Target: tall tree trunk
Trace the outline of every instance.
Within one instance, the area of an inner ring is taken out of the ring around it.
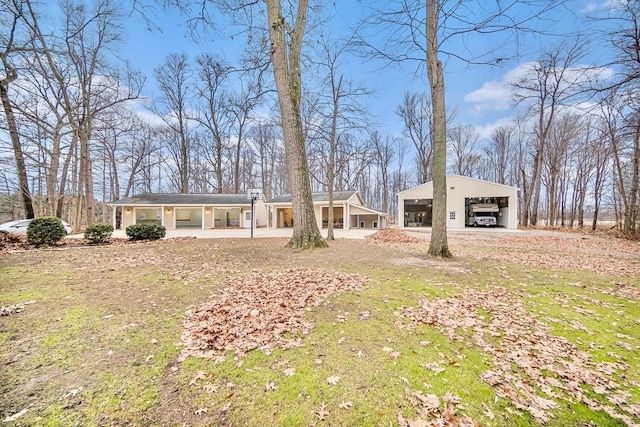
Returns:
[[[95,200],[93,186],[92,163],[91,155],[89,146],[90,136],[90,132],[86,128],[88,124],[84,123],[79,126],[81,127],[79,139],[80,143],[80,155],[81,159],[80,170],[81,179],[84,186],[84,196],[86,220],[86,225],[90,225],[96,222]]]
[[[447,149],[446,136],[446,116],[444,75],[441,62],[438,57],[437,23],[438,18],[435,0],[427,0],[427,19],[426,23],[427,45],[427,72],[430,85],[433,113],[433,164],[432,168],[433,188],[433,208],[431,240],[428,254],[437,257],[449,258],[453,256],[448,247],[446,223],[446,201],[447,197],[446,186],[446,153]]]
[[[8,64],[5,58],[6,52],[2,58],[8,76],[0,81],[0,96],[6,117],[15,158],[16,162],[16,170],[18,177],[20,192],[22,198],[25,216],[28,220],[35,217],[32,199],[28,184],[28,178],[21,143],[16,124],[15,117],[8,93],[9,83],[15,80],[17,76],[15,69]]]
[[[300,112],[301,94],[301,81],[300,58],[303,36],[305,30],[308,4],[308,0],[299,0],[295,27],[291,28],[286,25],[282,12],[280,0],[266,0],[273,69],[277,90],[284,137],[288,176],[292,199],[294,228],[292,237],[287,246],[293,248],[305,248],[326,247],[327,245],[321,235],[316,222],[313,205],[309,173]],[[287,37],[290,37],[290,45],[287,44]]]

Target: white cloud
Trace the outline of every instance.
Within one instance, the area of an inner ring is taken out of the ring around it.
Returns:
[[[469,93],[464,97],[464,101],[475,105],[473,109],[474,113],[505,111],[513,107],[511,83],[521,78],[536,63],[525,63],[507,72],[498,80],[494,80],[484,83],[481,88]]]
[[[501,118],[493,122],[475,126],[479,136],[479,140],[488,140],[491,136],[495,130],[502,126],[510,126],[515,124],[516,120],[513,116]]]
[[[513,99],[512,83],[519,81],[528,74],[532,73],[533,69],[540,65],[536,62],[528,62],[508,71],[498,80],[493,80],[483,83],[481,88],[471,92],[464,96],[464,101],[473,105],[471,112],[478,116],[483,116],[491,113],[508,111],[516,107],[516,105]],[[564,71],[563,81],[561,86],[586,84],[588,82],[596,82],[606,80],[612,77],[614,73],[612,69],[607,67],[595,67],[588,65],[578,65]]]
[[[586,14],[598,11],[615,9],[621,6],[626,0],[605,0],[598,2],[587,2],[581,11],[582,13]]]

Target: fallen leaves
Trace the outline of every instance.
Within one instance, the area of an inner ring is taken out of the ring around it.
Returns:
[[[14,314],[19,313],[24,310],[24,305],[22,304],[14,304],[16,305],[4,306],[0,307],[0,316],[8,316]]]
[[[22,410],[18,412],[13,415],[6,417],[3,421],[3,423],[8,423],[16,421],[19,418],[24,415],[28,412],[28,409],[22,409]]]
[[[417,243],[423,243],[426,241],[411,236],[405,232],[401,230],[393,228],[384,228],[371,235],[366,236],[365,239],[370,242],[389,246],[406,244]]]
[[[325,402],[323,402],[320,409],[314,412],[318,417],[321,420],[325,420],[330,414],[331,413],[327,411],[327,406]]]
[[[340,380],[341,379],[337,376],[331,376],[327,378],[327,383],[331,385],[337,385]]]
[[[414,409],[416,410],[418,416],[413,418],[407,419],[399,413],[397,419],[400,427],[480,427],[476,421],[465,415],[458,415],[457,412],[461,407],[459,398],[451,393],[447,393],[440,398],[434,394],[429,394],[425,395],[420,391],[411,392],[407,388],[405,392]]]
[[[634,276],[640,275],[640,246],[637,242],[628,240],[611,238],[602,238],[593,236],[585,237],[568,233],[563,233],[559,235],[502,235],[497,238],[484,236],[482,242],[478,242],[475,246],[482,247],[482,251],[474,246],[474,241],[478,239],[470,234],[460,234],[452,235],[449,241],[452,252],[457,256],[471,257],[478,259],[489,259],[525,265],[550,267],[555,268],[577,268],[607,275],[624,276]],[[633,298],[637,299],[639,290],[631,291]]]
[[[188,354],[207,356],[226,351],[234,351],[240,355],[254,349],[268,350],[275,347],[289,348],[303,345],[300,336],[310,333],[314,325],[304,321],[305,308],[312,306],[317,306],[324,298],[337,291],[354,290],[362,289],[365,281],[365,276],[353,274],[345,274],[331,270],[299,268],[280,272],[264,273],[255,272],[238,278],[230,279],[215,300],[192,310],[188,310],[185,317],[182,341]]]
[[[36,302],[34,301],[29,301],[21,304],[17,304],[6,306],[1,306],[0,309],[0,316],[7,316],[19,313],[25,310],[25,306],[28,305],[33,304]]]
[[[266,390],[264,391],[274,391],[278,389],[278,387],[276,383],[274,382],[267,382],[264,389]]]
[[[613,375],[621,375],[628,367],[622,362],[593,362],[589,353],[582,351],[562,337],[552,335],[550,327],[529,314],[520,300],[506,289],[495,288],[489,291],[467,290],[455,296],[421,301],[420,308],[406,308],[403,313],[412,320],[434,326],[454,341],[464,340],[459,330],[467,331],[472,342],[493,357],[492,369],[482,373],[481,379],[493,387],[498,396],[509,400],[517,410],[529,412],[534,419],[543,424],[553,416],[550,411],[559,406],[555,399],[567,397],[584,403],[592,409],[605,411],[611,416],[632,425],[633,409],[625,405],[627,396],[623,386],[609,379]],[[437,372],[440,365],[432,363],[421,365]],[[586,396],[592,392],[603,397],[600,402]],[[634,350],[621,341],[616,343],[628,350]],[[418,396],[424,409],[430,405]],[[488,315],[478,314],[485,311]],[[432,400],[430,407],[436,404]]]
[[[349,409],[355,404],[351,401],[345,401],[347,402],[342,402],[339,404],[339,408],[344,409]]]

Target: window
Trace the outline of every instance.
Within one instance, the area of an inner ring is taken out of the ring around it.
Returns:
[[[449,219],[452,220],[456,220],[456,211],[450,211],[449,214]]]
[[[251,221],[251,212],[249,211],[247,212],[246,213],[246,221]]]

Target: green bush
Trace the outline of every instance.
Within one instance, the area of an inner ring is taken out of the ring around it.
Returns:
[[[132,240],[154,240],[159,239],[165,237],[166,232],[166,228],[164,226],[153,224],[146,224],[134,224],[127,227],[125,231],[127,236]]]
[[[105,242],[112,234],[114,230],[113,225],[106,223],[94,223],[87,227],[84,233],[84,238],[93,244],[100,244]]]
[[[51,245],[61,240],[66,234],[65,229],[60,219],[55,217],[42,217],[31,220],[27,228],[27,243],[34,245],[37,247]]]

